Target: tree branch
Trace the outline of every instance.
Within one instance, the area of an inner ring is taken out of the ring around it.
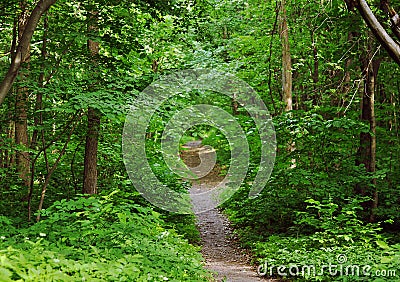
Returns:
[[[25,29],[23,33],[20,41],[17,47],[16,52],[12,59],[10,67],[6,75],[0,85],[0,105],[2,104],[6,96],[11,88],[20,69],[22,64],[26,61],[29,56],[29,48],[31,39],[40,19],[44,12],[48,10],[57,0],[40,0],[35,7],[32,12],[29,18]]]
[[[386,13],[387,13],[390,19],[391,24],[391,28],[394,34],[397,38],[399,41],[400,39],[400,17],[397,13],[390,5],[389,1],[387,0],[381,0],[380,5],[381,10],[382,10]]]
[[[400,47],[396,41],[388,34],[384,28],[377,19],[373,13],[365,0],[357,0],[356,7],[374,35],[380,42],[389,54],[392,59],[398,64],[400,65]]]

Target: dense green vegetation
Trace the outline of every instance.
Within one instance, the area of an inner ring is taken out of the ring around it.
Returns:
[[[116,193],[107,197],[95,198],[81,198],[57,201],[43,213],[45,219],[34,225],[27,228],[15,228],[13,222],[2,216],[2,239],[1,246],[2,250],[1,281],[10,281],[22,279],[22,281],[139,281],[163,281],[167,280],[180,281],[206,280],[209,276],[203,268],[197,248],[192,246],[172,229],[166,228],[166,224],[161,218],[160,214],[148,208],[136,204],[132,201],[125,201]]]
[[[160,181],[175,191],[186,193],[189,184],[173,173],[163,160],[161,142],[163,131],[172,115],[191,105],[211,104],[231,114],[246,134],[250,150],[250,166],[241,189],[221,207],[231,220],[244,245],[253,252],[255,265],[275,266],[268,275],[282,277],[276,266],[297,266],[313,265],[318,270],[329,264],[347,266],[371,266],[370,277],[326,272],[314,275],[294,273],[288,278],[300,281],[400,281],[400,163],[398,64],[378,42],[358,13],[349,11],[345,1],[178,0],[166,1],[85,1],[59,0],[41,16],[32,38],[25,57],[19,51],[29,16],[39,2],[8,0],[0,5],[0,78],[7,77],[11,62],[22,56],[22,64],[0,109],[0,281],[209,281],[212,277],[203,268],[194,216],[173,214],[152,205],[137,192],[128,177],[122,157],[122,134],[127,110],[141,91],[158,78],[178,70],[194,68],[209,68],[233,74],[253,87],[266,104],[273,118],[277,140],[276,160],[272,175],[259,196],[250,200],[247,196],[259,167],[261,142],[254,122],[244,107],[227,97],[210,91],[182,93],[163,104],[150,121],[146,136],[146,157]],[[200,139],[217,150],[217,160],[223,174],[229,169],[231,157],[230,144],[221,130],[207,124],[193,127],[187,131],[181,142]],[[388,31],[390,26],[383,3],[370,3],[374,13]],[[400,10],[399,4],[393,4],[391,11]],[[291,78],[290,86],[282,82]]]

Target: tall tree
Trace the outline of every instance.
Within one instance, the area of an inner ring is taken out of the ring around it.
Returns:
[[[97,164],[98,142],[100,126],[100,119],[101,117],[99,112],[96,108],[89,107],[87,114],[88,123],[87,128],[87,132],[85,149],[84,166],[84,177],[83,188],[82,192],[85,194],[97,194]],[[97,63],[97,58],[99,54],[99,43],[89,38],[88,43],[88,48],[90,52],[92,58],[92,62],[95,66]],[[89,11],[91,22],[89,29],[89,33],[95,33],[98,29],[97,23],[97,19],[98,11]],[[93,90],[94,85],[91,85],[89,90]]]
[[[289,35],[287,19],[286,5],[285,0],[280,1],[279,26],[281,40],[282,50],[282,86],[283,100],[285,107],[285,111],[293,111],[292,94],[292,62],[290,50]],[[295,151],[295,143],[291,141],[289,142],[287,150],[291,152]],[[293,158],[291,161],[291,168],[296,167],[296,159]]]
[[[358,158],[356,161],[356,165],[363,164],[367,172],[372,174],[376,172],[376,128],[375,105],[375,98],[376,80],[380,65],[381,59],[375,57],[375,44],[373,44],[373,35],[369,31],[367,38],[367,44],[365,54],[361,60],[363,70],[364,84],[362,99],[362,108],[361,119],[369,124],[370,128],[370,132],[361,132],[360,137],[360,145],[358,151]],[[378,194],[376,184],[376,178],[373,178],[370,184],[362,185],[358,185],[357,192],[364,196],[370,196],[372,199],[368,208],[370,208],[370,221],[375,221],[375,210],[378,205]]]
[[[16,90],[15,117],[15,143],[21,147],[17,151],[16,157],[17,163],[17,170],[28,192],[29,192],[30,180],[30,156],[27,149],[29,145],[28,128],[28,108],[29,100],[28,102],[29,91],[26,86],[19,86]],[[20,44],[24,33],[27,27],[28,17],[27,5],[26,1],[21,1],[20,6],[21,12],[18,18],[18,41]],[[27,73],[19,72],[18,76],[20,81],[23,83],[27,78]],[[26,48],[26,57],[24,61],[27,65],[29,62],[30,44]],[[17,54],[12,55],[17,57]]]
[[[286,8],[285,0],[281,0],[281,9],[279,18],[280,24],[280,33],[282,45],[282,87],[283,99],[285,106],[285,111],[290,111],[293,109],[292,102],[292,63],[290,51],[289,37]]]

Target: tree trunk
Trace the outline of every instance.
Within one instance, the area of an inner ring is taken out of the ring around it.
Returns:
[[[29,194],[30,180],[30,156],[28,150],[29,145],[28,128],[28,106],[29,102],[28,100],[29,92],[27,87],[19,87],[16,91],[15,124],[15,144],[22,146],[17,151],[16,157],[17,163],[17,170],[19,175],[23,182],[25,187]],[[20,43],[26,28],[28,18],[26,8],[26,2],[21,2],[21,13],[18,20],[18,42]],[[29,62],[30,45],[28,45],[26,50],[27,54],[25,59],[25,63]],[[22,73],[19,73],[19,80],[23,81],[27,79],[26,74]]]
[[[87,194],[97,194],[97,163],[98,141],[100,126],[100,120],[101,116],[99,111],[93,108],[88,108],[88,122],[86,142],[85,148],[84,167],[84,180],[82,193]],[[97,57],[99,53],[99,43],[88,39],[88,47],[92,57],[92,61],[95,66],[97,63]],[[90,16],[94,23],[89,26],[89,31],[96,31],[97,29],[96,22],[97,12],[90,12]]]
[[[290,51],[289,36],[287,20],[287,16],[285,4],[285,0],[282,0],[280,9],[281,9],[279,16],[280,29],[280,33],[282,48],[282,86],[283,100],[285,107],[285,111],[293,111],[292,96],[292,63]],[[289,153],[295,151],[295,142],[290,141],[287,149]],[[292,159],[290,167],[295,169],[296,165],[296,159]]]
[[[279,19],[280,19],[280,33],[282,45],[282,86],[283,100],[285,104],[285,111],[290,111],[293,109],[292,102],[292,66],[290,50],[289,39],[288,27],[287,22],[287,17],[285,4],[285,0],[281,0],[281,11]]]
[[[364,87],[362,99],[362,108],[361,119],[369,123],[370,127],[370,133],[361,132],[360,137],[360,145],[358,151],[358,158],[356,161],[356,165],[364,164],[366,171],[370,173],[376,173],[376,123],[374,107],[375,101],[375,97],[376,79],[380,64],[380,59],[375,59],[373,56],[372,34],[369,35],[367,50],[366,54],[362,60],[362,65],[365,79],[364,80]],[[370,196],[372,199],[367,207],[370,208],[370,221],[375,221],[375,211],[378,205],[378,193],[376,185],[376,179],[374,178],[371,182],[373,189],[368,189],[369,185],[357,185],[356,192],[364,196]]]
[[[232,114],[234,115],[238,115],[239,114],[238,107],[239,109],[239,105],[236,99],[236,94],[234,93],[232,98],[231,99]]]
[[[15,141],[17,145],[23,146],[23,148],[18,148],[16,156],[17,166],[17,170],[20,177],[23,181],[25,188],[27,188],[29,193],[30,179],[30,156],[27,150],[29,146],[28,128],[27,121],[27,106],[28,102],[27,95],[27,88],[19,88],[17,91],[16,110],[15,133]]]
[[[312,78],[314,85],[314,91],[315,91],[317,87],[317,83],[319,82],[319,65],[318,50],[316,45],[315,32],[316,31],[311,30],[311,25],[310,28],[310,34],[312,45],[313,54],[313,58],[314,62],[313,63]]]
[[[43,32],[42,43],[41,54],[42,62],[40,66],[39,85],[42,88],[44,88],[44,84],[45,76],[44,72],[45,70],[45,64],[47,56],[46,57],[47,51],[47,44],[48,22],[47,14],[44,18]],[[36,95],[36,101],[34,117],[34,126],[37,127],[43,124],[43,115],[42,111],[43,101],[43,95],[40,90]],[[32,132],[31,148],[34,149],[36,148],[38,141],[39,130],[37,128]],[[43,129],[40,130],[43,132]]]
[[[343,82],[342,91],[340,91],[344,94],[345,94],[349,93],[351,86],[351,76],[350,69],[352,62],[352,58],[350,55],[346,60],[345,65]],[[353,32],[349,32],[348,35],[348,42],[352,42],[354,37],[354,33]]]
[[[88,110],[88,128],[87,133],[85,150],[84,167],[84,173],[83,194],[97,194],[97,161],[98,143],[98,139],[100,127],[100,115],[96,109],[90,108]]]

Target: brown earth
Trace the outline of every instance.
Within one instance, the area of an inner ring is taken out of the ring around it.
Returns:
[[[210,207],[207,211],[196,214],[197,220],[197,225],[201,236],[202,254],[205,259],[205,267],[210,270],[216,273],[215,276],[216,281],[248,282],[259,281],[276,281],[263,278],[258,275],[256,271],[256,267],[250,265],[251,256],[244,250],[239,245],[237,238],[234,234],[229,221],[225,215],[217,208],[213,208],[214,203],[210,198],[208,202]],[[220,168],[216,165],[207,175],[197,180],[192,180],[192,187],[189,192],[192,195],[208,191],[222,181],[224,177],[220,175]],[[200,159],[199,154],[208,154],[210,151],[201,146],[201,141],[194,141],[186,143],[181,153],[181,158],[189,168],[197,167],[200,163]],[[193,201],[194,211],[197,203]]]

